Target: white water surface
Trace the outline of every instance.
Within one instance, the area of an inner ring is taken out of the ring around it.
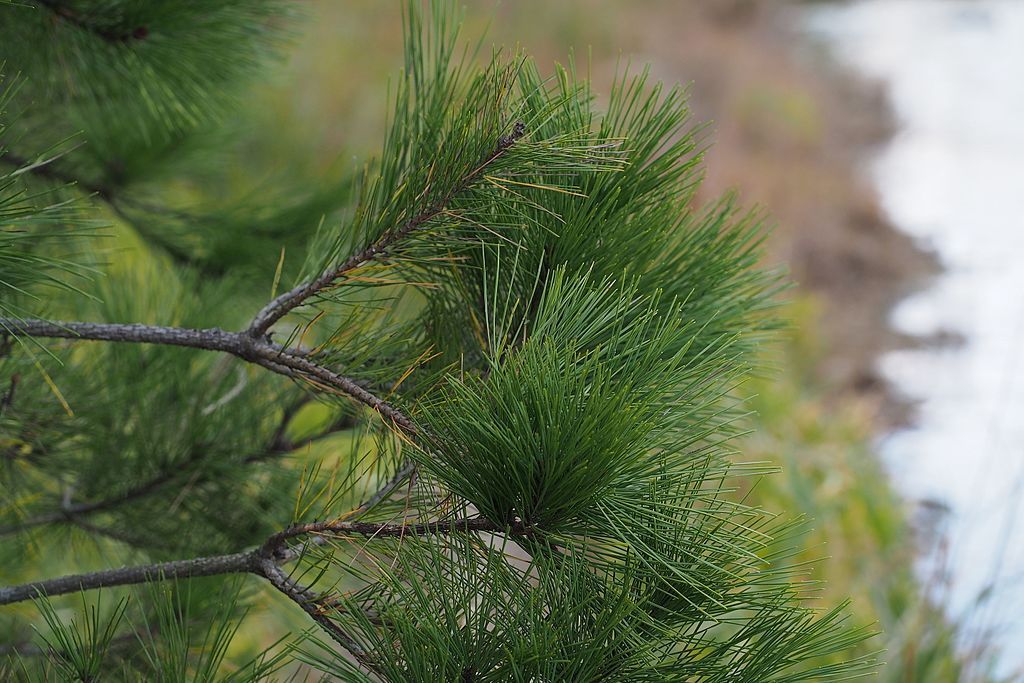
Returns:
[[[890,352],[881,361],[882,370],[897,388],[921,404],[914,426],[884,438],[881,452],[897,486],[910,501],[938,503],[950,507],[945,528],[949,541],[943,562],[950,572],[943,591],[951,616],[964,618],[967,629],[966,648],[981,630],[995,629],[1001,649],[1000,668],[1005,672],[1024,668],[1024,417],[1024,0],[864,0],[809,9],[811,33],[827,42],[839,59],[886,86],[900,127],[896,136],[875,158],[870,170],[886,211],[896,225],[937,255],[944,272],[925,290],[905,300],[893,310],[892,324],[900,331],[923,336],[952,333],[963,337],[963,345]],[[922,575],[932,582],[937,558],[922,561]]]

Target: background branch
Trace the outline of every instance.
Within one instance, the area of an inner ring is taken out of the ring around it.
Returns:
[[[195,259],[190,253],[168,240],[127,211],[126,208],[149,213],[172,216],[179,219],[193,221],[197,218],[181,210],[131,198],[123,194],[119,185],[102,184],[83,179],[56,167],[55,162],[64,155],[59,154],[43,159],[31,160],[5,149],[0,161],[16,168],[12,175],[30,174],[38,178],[59,183],[63,185],[77,187],[88,195],[100,198],[123,221],[129,225],[144,239],[165,252],[178,265],[197,266]]]
[[[75,177],[60,170],[53,165],[55,161],[60,155],[34,161],[5,150],[3,156],[0,156],[0,161],[17,168],[11,175],[19,175],[28,173],[40,178],[78,187],[86,192],[97,196],[108,202],[113,201],[114,192],[112,188]]]
[[[85,528],[92,528],[83,523],[82,518],[114,509],[120,506],[149,496],[161,490],[168,484],[180,478],[189,466],[203,460],[205,454],[197,452],[183,462],[172,463],[170,469],[148,480],[119,493],[95,501],[67,504],[61,503],[60,509],[30,517],[15,524],[0,527],[0,536],[10,535],[31,528],[49,524],[70,522]],[[286,409],[266,448],[247,457],[241,462],[247,465],[254,465],[303,448],[335,432],[350,428],[353,424],[351,416],[343,416],[314,436],[298,441],[289,441],[285,435],[286,427],[299,408],[309,400],[298,401]],[[201,477],[193,483],[199,484],[208,481],[209,477]],[[110,535],[109,530],[102,530],[106,535]]]

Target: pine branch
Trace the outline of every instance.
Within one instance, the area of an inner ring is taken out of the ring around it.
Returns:
[[[132,535],[119,530],[96,525],[79,517],[71,517],[67,520],[75,526],[82,530],[95,535],[104,536],[118,542],[140,550],[165,549],[167,545],[160,543],[156,543],[138,536]]]
[[[184,347],[227,353],[294,379],[304,379],[345,394],[369,406],[400,429],[411,435],[418,431],[414,423],[399,410],[360,385],[358,381],[341,375],[262,338],[255,338],[248,333],[230,332],[217,328],[197,329],[136,324],[72,322],[25,319],[0,318],[0,328],[9,332],[34,337],[116,342],[146,343]]]
[[[267,580],[273,587],[299,606],[338,643],[365,666],[372,669],[373,665],[364,649],[328,615],[338,607],[332,599],[294,581],[279,565],[295,556],[280,552],[288,539],[307,534],[356,534],[369,539],[471,532],[511,532],[526,533],[525,528],[510,529],[481,518],[413,524],[378,524],[355,522],[327,522],[293,526],[271,537],[259,548],[239,553],[136,566],[68,576],[0,588],[0,605],[8,605],[28,600],[108,587],[135,585],[160,581],[232,574],[254,574]]]
[[[95,501],[61,506],[60,510],[35,516],[14,524],[0,528],[0,537],[23,531],[35,527],[58,523],[69,522],[84,527],[81,518],[96,514],[145,497],[157,491],[180,475],[182,466],[189,463],[175,464],[174,468],[143,483],[116,495]],[[190,461],[199,459],[191,457]]]
[[[127,585],[176,578],[233,573],[252,573],[263,577],[276,589],[298,605],[339,644],[367,668],[375,668],[362,647],[329,617],[330,612],[337,609],[336,601],[294,581],[279,565],[296,559],[301,553],[292,548],[281,547],[287,539],[306,534],[318,534],[315,540],[326,539],[328,533],[339,534],[354,533],[371,539],[446,533],[461,531],[502,531],[499,526],[482,519],[466,519],[456,521],[427,523],[411,525],[331,522],[291,527],[272,537],[263,546],[249,552],[72,576],[0,589],[0,605],[31,599],[43,592],[48,596],[113,585]],[[407,461],[390,480],[366,500],[347,514],[348,518],[362,514],[392,493],[415,469],[414,463]],[[71,508],[82,515],[103,510],[142,496],[160,487],[155,480],[114,498]],[[63,521],[79,523],[64,510],[0,531],[0,535],[32,525]],[[271,442],[271,448],[285,449],[288,442],[283,441],[283,427],[304,402],[297,402],[288,408]]]
[[[342,392],[372,408],[407,433],[416,434],[418,430],[414,423],[400,411],[362,386],[358,381],[338,374],[303,357],[295,355],[268,342],[259,342],[252,346],[258,356],[252,361],[273,370],[282,366],[316,382],[322,383],[328,387]],[[247,336],[238,332],[239,337]]]
[[[212,556],[93,572],[0,588],[0,605],[6,605],[44,596],[56,596],[79,591],[176,579],[239,573],[252,573],[268,578],[266,561],[271,561],[276,568],[275,553],[288,539],[307,534],[319,533],[358,535],[373,539],[453,533],[490,532],[528,533],[522,526],[509,527],[481,518],[464,519],[413,524],[401,524],[350,522],[326,522],[293,526],[274,535],[258,548],[235,554]]]
[[[330,601],[319,595],[313,590],[294,581],[271,559],[260,557],[258,566],[261,574],[271,585],[298,605],[337,642],[367,667],[372,668],[364,649],[335,622],[328,615],[332,607]]]
[[[132,585],[173,579],[255,572],[258,554],[250,551],[236,554],[204,557],[114,569],[68,576],[13,586],[0,587],[0,605],[6,605],[33,599],[107,587]]]
[[[173,469],[163,473],[139,485],[113,496],[90,502],[64,505],[57,511],[39,515],[5,527],[0,527],[0,537],[23,531],[35,527],[58,523],[69,522],[87,529],[97,529],[97,527],[84,523],[81,518],[97,513],[104,512],[147,496],[158,491],[166,484],[180,476],[182,466],[188,462],[175,465]],[[127,542],[126,537],[117,539]],[[107,535],[111,534],[106,530],[102,530]]]
[[[259,463],[296,451],[301,450],[332,434],[352,428],[358,423],[353,415],[343,415],[329,425],[324,429],[309,437],[298,441],[292,441],[287,438],[284,433],[290,419],[297,412],[297,408],[293,410],[286,410],[278,427],[265,449],[249,455],[242,462],[247,465]]]
[[[341,264],[328,268],[317,278],[299,285],[277,297],[257,313],[249,328],[249,333],[255,337],[261,337],[280,319],[318,293],[329,288],[343,276],[370,261],[385,256],[393,245],[405,238],[445,211],[453,197],[464,190],[480,177],[489,166],[500,157],[525,134],[525,126],[521,122],[516,124],[512,133],[501,138],[492,152],[472,171],[438,201],[394,230],[386,232],[369,245],[349,257]]]
[[[224,352],[241,357],[254,344],[245,341],[244,335],[228,332],[218,328],[196,329],[138,324],[73,322],[26,319],[0,318],[0,328],[16,334],[34,337],[116,342],[145,343],[185,347]]]
[[[0,537],[11,535],[35,527],[64,522],[69,520],[67,514],[61,511],[57,511],[38,515],[10,525],[0,527]]]

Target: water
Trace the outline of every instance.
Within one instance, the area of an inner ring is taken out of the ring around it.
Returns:
[[[892,324],[901,331],[922,336],[953,333],[965,339],[962,345],[892,352],[881,360],[882,371],[900,390],[921,403],[916,425],[883,439],[881,451],[898,487],[912,500],[948,505],[948,602],[951,615],[961,617],[973,633],[996,628],[1003,651],[1001,666],[1006,671],[1024,666],[1024,546],[1024,300],[1024,0],[867,0],[810,10],[812,31],[829,42],[840,59],[887,85],[901,130],[877,157],[870,170],[888,214],[897,226],[937,254],[944,272],[929,288],[905,300],[893,311]]]

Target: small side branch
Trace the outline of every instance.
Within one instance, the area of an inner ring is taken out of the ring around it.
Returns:
[[[266,555],[287,557],[284,546],[288,539],[306,535],[357,535],[372,539],[385,538],[427,536],[461,532],[465,533],[480,532],[527,534],[530,530],[522,524],[506,525],[498,524],[484,518],[465,518],[461,519],[408,524],[394,523],[385,524],[354,521],[330,521],[297,525],[288,528],[271,537],[263,547],[262,552]]]
[[[348,257],[345,261],[326,269],[319,277],[301,284],[277,297],[257,313],[248,329],[253,337],[261,337],[280,319],[318,293],[329,288],[347,274],[368,262],[386,255],[391,247],[418,230],[446,210],[448,205],[456,194],[463,191],[484,174],[485,170],[499,158],[525,134],[525,125],[520,121],[515,126],[511,134],[500,139],[492,152],[446,194],[423,211],[399,226],[386,232],[366,247]]]
[[[260,573],[272,586],[299,606],[339,644],[351,653],[358,660],[369,666],[367,654],[362,646],[334,621],[328,616],[331,609],[330,601],[312,590],[294,581],[272,559],[260,558],[259,563]]]

